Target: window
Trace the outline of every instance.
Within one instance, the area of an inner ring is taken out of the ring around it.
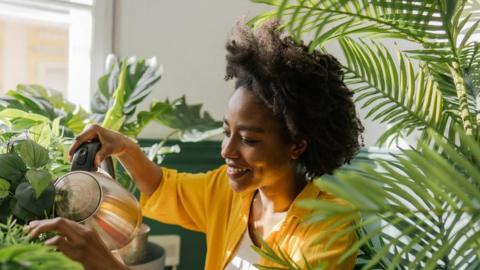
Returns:
[[[40,84],[61,91],[67,99],[89,109],[90,96],[96,85],[96,79],[103,73],[105,56],[112,51],[112,40],[113,0],[0,0],[0,95],[13,88],[19,83]]]

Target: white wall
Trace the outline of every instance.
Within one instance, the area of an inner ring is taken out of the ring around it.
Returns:
[[[268,6],[254,4],[247,0],[211,0],[207,1],[193,0],[174,1],[156,0],[115,0],[114,51],[117,55],[124,56],[136,55],[141,57],[158,56],[158,62],[164,65],[164,76],[157,84],[149,100],[142,105],[146,108],[152,99],[162,100],[166,97],[173,98],[186,94],[188,103],[203,103],[205,108],[218,120],[222,119],[226,106],[228,98],[233,88],[232,82],[224,82],[225,52],[224,46],[231,28],[239,17],[243,15],[248,15],[252,16],[263,11],[269,10]],[[365,139],[366,145],[372,145],[380,134],[384,127],[365,122],[366,130]],[[140,136],[144,138],[160,138],[169,132],[156,124],[150,124]],[[335,55],[339,55],[338,51],[331,51]]]

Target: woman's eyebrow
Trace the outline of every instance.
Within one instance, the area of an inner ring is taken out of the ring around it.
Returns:
[[[265,133],[265,130],[261,127],[246,125],[238,125],[237,128],[238,130],[243,131],[248,131],[260,133]],[[226,126],[229,126],[229,123],[227,119],[225,118],[224,117],[223,121]]]

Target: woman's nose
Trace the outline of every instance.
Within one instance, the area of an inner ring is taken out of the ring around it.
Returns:
[[[225,159],[229,158],[230,159],[238,158],[239,154],[235,141],[231,138],[233,137],[224,137],[223,141],[222,142],[221,156]]]

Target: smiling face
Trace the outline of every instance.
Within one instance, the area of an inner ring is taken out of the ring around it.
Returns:
[[[295,181],[296,155],[295,145],[286,141],[281,134],[282,129],[279,121],[268,108],[250,91],[244,88],[238,88],[228,102],[228,109],[224,119],[224,136],[221,153],[228,166],[227,172],[230,185],[234,191],[249,191],[268,186],[281,185],[287,183],[286,181]]]

